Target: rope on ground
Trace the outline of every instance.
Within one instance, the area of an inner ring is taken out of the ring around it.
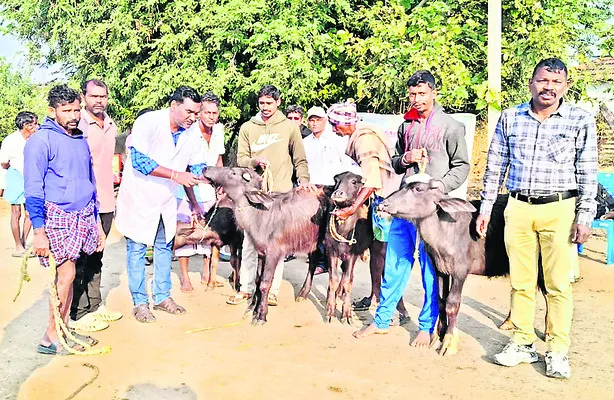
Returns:
[[[60,342],[63,347],[72,354],[79,355],[93,355],[110,353],[111,349],[109,346],[102,346],[93,350],[91,345],[76,338],[68,328],[63,320],[59,311],[61,304],[57,291],[56,281],[57,275],[57,264],[52,254],[49,255],[49,260],[51,276],[51,284],[49,290],[51,303],[54,315],[55,324],[55,328]],[[67,340],[68,338],[85,349],[83,350],[78,350],[68,345]]]
[[[91,349],[92,346],[76,338],[68,328],[62,318],[59,311],[61,304],[57,291],[56,281],[57,275],[57,265],[55,259],[50,252],[49,259],[51,282],[49,290],[50,296],[50,300],[53,311],[55,323],[55,329],[61,344],[64,348],[72,354],[85,355],[93,355],[110,353],[111,349],[109,346],[102,346],[96,349]],[[20,279],[19,288],[13,302],[17,299],[21,291],[23,281],[29,282],[31,279],[27,272],[27,263],[33,248],[30,248],[25,252],[22,263],[20,274]],[[85,349],[81,351],[77,350],[67,344],[68,338]]]
[[[16,294],[14,297],[13,302],[15,302],[20,294],[22,289],[23,284],[24,280],[26,282],[30,282],[31,279],[27,271],[27,265],[30,251],[32,250],[28,249],[22,261],[20,272],[20,276],[19,280],[18,289]]]
[[[243,319],[242,321],[239,321],[227,324],[215,326],[208,327],[190,330],[189,330],[185,332],[189,334],[192,333],[196,333],[200,332],[213,330],[218,329],[227,328],[240,325],[244,323]]]
[[[97,366],[87,363],[82,364],[82,365],[91,369],[94,371],[94,375],[92,378],[82,385],[68,397],[64,400],[70,400],[72,399],[78,394],[86,387],[91,384],[98,378],[99,374],[99,369]]]

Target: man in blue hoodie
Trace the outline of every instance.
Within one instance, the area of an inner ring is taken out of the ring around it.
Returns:
[[[437,92],[435,78],[429,71],[421,70],[413,74],[408,81],[408,85],[411,108],[404,116],[405,120],[399,128],[396,155],[392,157],[392,165],[396,173],[404,175],[404,182],[421,171],[420,165],[424,166],[426,174],[438,181],[442,191],[448,193],[457,188],[466,180],[470,168],[465,139],[465,130],[463,125],[444,112],[442,108],[436,101]],[[353,334],[358,338],[375,333],[386,333],[396,306],[406,288],[414,261],[414,253],[416,245],[416,226],[406,220],[394,218],[390,228],[380,300],[373,323]],[[419,243],[420,263],[422,282],[425,292],[424,303],[419,318],[419,332],[410,345],[417,347],[427,347],[435,338],[434,331],[439,312],[438,301],[438,284],[433,263],[426,251],[423,243]]]
[[[97,219],[95,182],[89,147],[81,131],[77,128],[80,118],[80,95],[75,91],[64,84],[52,88],[48,94],[49,116],[38,131],[27,141],[24,151],[25,204],[34,229],[33,252],[45,267],[49,267],[49,256],[53,254],[57,267],[57,292],[60,302],[59,313],[67,326],[72,298],[75,263],[81,252],[91,254],[95,251],[103,251],[105,244],[105,236]],[[52,305],[47,330],[37,349],[38,353],[47,354],[66,353],[66,349],[62,349],[55,327],[55,321]],[[95,339],[84,337],[91,345],[96,344]],[[69,343],[75,350],[82,350],[81,346]]]

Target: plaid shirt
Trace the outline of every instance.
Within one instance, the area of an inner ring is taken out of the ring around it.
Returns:
[[[133,167],[138,171],[145,175],[150,174],[160,165],[148,156],[132,147],[131,150],[131,159]],[[190,172],[197,177],[201,176],[206,167],[206,163],[200,163],[202,164],[190,165]]]
[[[576,209],[576,223],[590,226],[596,212],[597,174],[597,151],[596,128],[594,118],[587,112],[562,101],[559,109],[541,123],[531,109],[529,102],[504,111],[500,118],[488,152],[488,160],[484,177],[484,189],[482,196],[481,214],[490,215],[495,199],[508,171],[507,188],[510,192],[517,192],[529,196],[542,196],[570,190],[578,190],[578,197]]]

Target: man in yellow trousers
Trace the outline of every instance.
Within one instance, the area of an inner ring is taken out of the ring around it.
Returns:
[[[567,355],[570,344],[573,303],[570,273],[573,267],[571,252],[578,243],[584,243],[591,234],[590,226],[596,212],[597,174],[597,146],[595,120],[589,113],[566,102],[563,98],[568,88],[568,72],[564,63],[555,57],[538,62],[529,83],[532,101],[504,111],[499,121],[489,150],[484,182],[483,200],[476,227],[479,234],[485,236],[493,203],[508,171],[507,188],[511,194],[505,213],[505,242],[510,261],[511,299],[511,321],[514,326],[512,340],[493,358],[497,364],[508,366],[537,362],[534,326],[538,256],[541,251],[548,306],[547,328],[546,376],[556,378],[570,378],[571,372]]]

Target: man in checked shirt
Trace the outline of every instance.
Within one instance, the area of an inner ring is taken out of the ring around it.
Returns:
[[[512,338],[502,351],[494,356],[494,362],[506,366],[537,362],[534,325],[538,254],[542,256],[548,306],[547,322],[549,330],[546,340],[548,347],[545,357],[547,377],[570,378],[571,372],[567,355],[569,347],[573,307],[572,291],[569,276],[573,261],[569,256],[575,243],[584,243],[591,234],[590,226],[596,211],[597,173],[597,148],[595,120],[590,114],[565,102],[563,98],[568,88],[568,70],[562,60],[551,58],[538,62],[528,83],[533,100],[503,112],[490,145],[482,195],[483,200],[476,226],[479,235],[485,236],[493,204],[509,166],[507,188],[511,194],[505,213],[505,242],[510,261],[511,297],[511,320],[515,327]]]

